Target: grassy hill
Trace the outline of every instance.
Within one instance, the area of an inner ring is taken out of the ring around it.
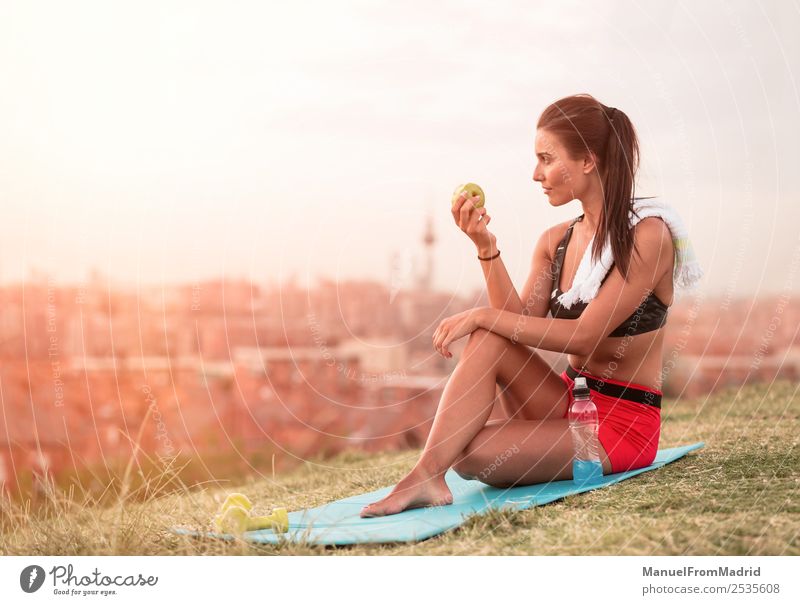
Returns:
[[[0,501],[0,555],[83,555],[406,554],[683,555],[799,555],[798,536],[800,525],[798,422],[800,415],[796,384],[782,382],[725,390],[707,398],[695,400],[664,400],[661,448],[705,440],[706,447],[653,473],[646,473],[613,486],[519,512],[497,512],[471,519],[457,530],[416,544],[358,546],[341,548],[255,545],[217,540],[199,540],[170,534],[165,528],[174,525],[201,527],[207,525],[226,491],[243,491],[256,503],[256,512],[266,512],[278,505],[294,511],[395,483],[412,467],[418,455],[416,451],[375,455],[351,452],[326,460],[312,460],[290,474],[232,485],[223,490],[198,486],[160,497],[146,497],[137,502],[101,507],[73,494],[53,493],[49,504],[34,515],[10,501]],[[158,493],[158,487],[175,479],[166,473],[150,480],[147,493]]]

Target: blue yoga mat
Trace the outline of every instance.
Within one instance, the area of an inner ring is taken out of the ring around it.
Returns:
[[[572,495],[614,484],[642,473],[659,468],[682,457],[689,452],[704,447],[704,441],[689,445],[659,450],[652,466],[604,476],[601,483],[591,486],[578,487],[571,479],[505,489],[491,487],[477,480],[465,480],[450,469],[444,477],[455,498],[451,505],[413,509],[386,517],[364,518],[358,517],[362,507],[387,495],[393,486],[335,501],[319,507],[289,513],[289,529],[287,533],[275,535],[270,529],[243,533],[244,540],[260,543],[279,543],[286,542],[325,545],[345,545],[363,543],[384,543],[420,541],[460,526],[470,515],[497,509],[520,510],[548,503]],[[171,527],[170,531],[183,535],[229,539],[234,539],[233,535]]]

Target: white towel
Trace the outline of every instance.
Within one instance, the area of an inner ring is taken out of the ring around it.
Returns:
[[[661,217],[667,225],[672,235],[675,252],[675,259],[673,277],[675,286],[681,288],[692,288],[704,274],[697,260],[683,222],[675,209],[663,202],[653,199],[634,198],[633,206],[638,216],[629,211],[630,226],[632,227],[644,218],[654,216]],[[611,268],[613,261],[610,240],[605,241],[599,262],[593,263],[591,259],[591,252],[594,240],[594,236],[589,243],[581,261],[570,289],[559,296],[558,300],[567,310],[578,301],[589,302],[597,295],[602,281]]]

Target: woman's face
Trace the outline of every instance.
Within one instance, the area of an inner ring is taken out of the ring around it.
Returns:
[[[552,206],[561,206],[574,199],[579,199],[588,188],[592,165],[587,163],[584,159],[573,160],[569,156],[559,139],[546,130],[538,128],[535,139],[535,149],[537,161],[533,176],[534,181],[540,182]]]

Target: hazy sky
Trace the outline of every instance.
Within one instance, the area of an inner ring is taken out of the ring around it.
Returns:
[[[292,274],[313,284],[317,277],[388,279],[391,253],[418,258],[426,214],[432,212],[438,236],[436,286],[465,293],[484,283],[473,245],[451,220],[448,200],[458,182],[481,183],[504,260],[518,288],[522,286],[534,243],[544,228],[581,213],[578,201],[554,210],[532,180],[535,122],[548,103],[568,94],[586,92],[627,112],[638,129],[644,151],[638,193],[664,196],[683,216],[704,269],[707,292],[745,294],[800,289],[798,184],[800,12],[796,3],[704,2],[297,2],[100,2],[0,2],[0,201],[0,282],[28,276],[32,266],[62,281],[80,280],[92,265],[117,281],[150,283],[224,276],[280,281]]]

